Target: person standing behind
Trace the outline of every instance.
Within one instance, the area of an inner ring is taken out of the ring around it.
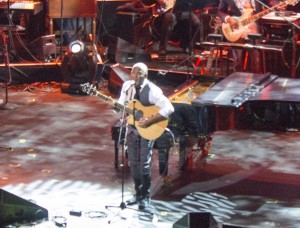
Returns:
[[[254,15],[262,10],[262,8],[260,4],[254,0],[221,0],[218,9],[218,15],[224,23],[229,23],[231,29],[233,30],[239,28],[239,24],[232,16],[239,17],[246,13],[250,15]],[[233,49],[232,53],[233,57],[233,67],[234,71],[244,71],[244,51],[242,50]],[[247,26],[247,31],[243,33],[240,39],[235,42],[242,43],[246,39],[248,34],[255,34],[259,33],[260,29],[259,23],[253,22]],[[250,71],[254,73],[260,73],[261,69],[260,64],[259,52],[254,50],[251,53],[251,67]]]
[[[164,8],[166,4],[164,0],[135,0],[135,1],[121,5],[121,6],[117,7],[117,11],[133,12],[138,13],[140,18],[143,18],[144,23],[140,23],[141,27],[139,29],[138,35],[141,39],[140,42],[143,46],[147,47],[151,43],[153,39],[157,39],[159,43],[159,47],[158,54],[163,56],[167,54],[167,43],[173,29],[176,23],[176,17],[172,12],[172,8],[168,9],[168,10]],[[149,31],[152,33],[149,35]],[[149,40],[149,36],[152,36]]]
[[[151,173],[152,151],[154,140],[148,140],[142,137],[138,131],[137,126],[140,128],[146,128],[154,124],[165,120],[175,111],[173,106],[166,96],[164,96],[162,90],[148,79],[148,67],[143,63],[140,62],[133,65],[130,76],[130,80],[126,81],[122,86],[120,98],[118,99],[118,103],[126,106],[130,102],[136,102],[132,99],[138,100],[143,106],[149,106],[154,105],[158,107],[158,113],[152,116],[146,116],[133,121],[134,125],[129,125],[127,139],[127,149],[130,166],[131,175],[133,179],[136,193],[131,200],[126,201],[129,206],[138,203],[139,210],[142,210],[149,206],[150,202]]]

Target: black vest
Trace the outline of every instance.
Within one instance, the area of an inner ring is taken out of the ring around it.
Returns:
[[[152,105],[149,100],[149,96],[150,88],[148,84],[146,85],[145,85],[139,95],[139,101],[143,104],[141,105],[148,106]]]

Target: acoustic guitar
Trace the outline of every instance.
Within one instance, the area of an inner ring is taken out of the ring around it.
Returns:
[[[238,17],[231,17],[233,18],[237,21],[238,25],[238,29],[233,29],[231,28],[229,23],[222,22],[222,31],[227,40],[231,42],[237,42],[241,37],[242,39],[244,34],[250,34],[251,32],[251,23],[255,22],[256,21],[265,15],[269,13],[277,8],[282,7],[288,5],[293,5],[297,4],[300,0],[287,0],[284,2],[280,2],[280,3],[261,12],[251,16],[249,16],[249,11],[243,14],[242,16]]]
[[[108,102],[112,105],[119,110],[125,110],[129,116],[127,120],[128,124],[134,125],[142,138],[149,140],[154,140],[158,138],[162,135],[166,128],[168,124],[168,119],[163,120],[158,122],[151,125],[146,128],[139,127],[136,123],[143,117],[149,117],[157,114],[160,108],[154,105],[150,106],[144,106],[137,100],[133,100],[126,106],[119,103],[112,98],[101,93],[97,89],[97,88],[89,83],[85,83],[80,85],[83,92],[89,95],[94,95]]]

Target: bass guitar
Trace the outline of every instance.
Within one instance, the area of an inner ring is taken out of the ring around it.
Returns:
[[[153,105],[151,106],[144,106],[137,100],[133,100],[126,106],[119,103],[112,98],[101,93],[97,89],[97,88],[89,83],[85,83],[80,85],[83,92],[89,95],[94,95],[108,102],[112,105],[119,110],[125,110],[129,116],[127,120],[128,124],[134,125],[142,138],[149,140],[154,140],[161,136],[165,130],[168,124],[168,119],[163,120],[158,122],[151,125],[146,128],[139,127],[136,123],[143,117],[149,117],[154,115],[158,113],[159,107]]]
[[[278,8],[288,5],[293,5],[297,4],[300,0],[287,0],[285,1],[280,3],[261,12],[251,16],[249,16],[249,13],[244,13],[242,16],[238,17],[231,17],[235,19],[238,24],[238,28],[237,29],[233,29],[231,28],[229,23],[222,22],[222,31],[227,40],[231,42],[235,42],[241,38],[243,38],[243,35],[251,33],[250,24],[256,21],[265,15]]]

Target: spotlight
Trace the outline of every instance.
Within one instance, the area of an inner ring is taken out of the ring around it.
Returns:
[[[95,80],[98,67],[97,62],[98,64],[98,59],[97,48],[93,46],[88,46],[83,42],[79,40],[73,40],[69,45],[67,50],[62,58],[61,67],[61,71],[63,78],[64,83],[63,83],[61,88],[62,92],[76,94],[85,94],[81,89],[80,84],[89,83],[93,83]]]
[[[84,43],[79,40],[76,40],[72,42],[69,45],[69,49],[72,53],[77,54],[75,53],[83,52],[85,48],[85,47]]]

